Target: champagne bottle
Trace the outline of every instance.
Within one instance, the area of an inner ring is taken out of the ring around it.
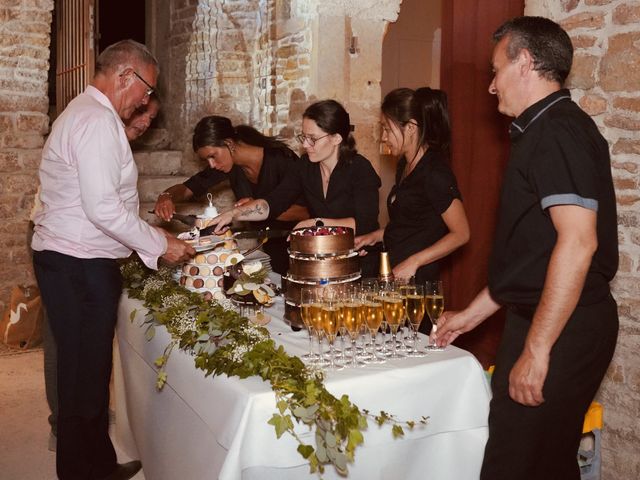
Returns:
[[[391,267],[389,258],[387,250],[380,253],[380,262],[378,279],[381,283],[385,283],[392,282],[394,278]]]

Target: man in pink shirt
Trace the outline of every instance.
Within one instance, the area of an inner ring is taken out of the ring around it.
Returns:
[[[58,401],[57,475],[61,479],[129,479],[141,468],[140,462],[118,463],[108,432],[109,381],[111,373],[113,337],[122,285],[117,259],[128,257],[134,249],[146,265],[155,270],[159,257],[172,264],[184,261],[195,253],[192,247],[142,220],[138,213],[137,172],[123,123],[138,108],[146,104],[155,87],[158,74],[158,62],[142,44],[126,39],[113,45],[99,55],[92,84],[73,100],[54,123],[51,133],[44,147],[40,169],[40,208],[34,218],[34,268],[56,342],[58,358]]]

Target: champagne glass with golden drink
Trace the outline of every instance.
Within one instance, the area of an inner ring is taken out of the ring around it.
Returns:
[[[369,363],[383,363],[386,361],[385,357],[378,357],[376,350],[376,337],[379,330],[384,319],[384,315],[382,299],[376,296],[369,297],[365,296],[363,299],[363,313],[365,325],[369,332],[371,339],[371,351],[367,361]]]
[[[314,365],[319,359],[321,357],[313,352],[313,345],[314,335],[316,335],[315,323],[314,322],[313,313],[314,306],[317,310],[320,308],[315,289],[309,287],[301,289],[300,312],[302,320],[308,332],[309,340],[309,353],[302,355],[301,359]]]
[[[365,365],[358,357],[356,342],[363,322],[362,309],[363,304],[360,296],[357,291],[353,291],[344,298],[341,309],[343,326],[348,335],[351,342],[351,361],[349,366],[353,367],[357,367]]]
[[[322,303],[321,320],[322,328],[329,344],[329,353],[330,357],[329,362],[329,369],[334,370],[339,370],[344,368],[342,364],[337,363],[335,359],[334,342],[340,326],[340,307],[338,295],[336,291],[327,290]]]
[[[315,366],[324,367],[328,365],[328,363],[323,353],[322,340],[324,333],[322,321],[323,291],[321,290],[316,290],[314,300],[309,309],[310,317],[310,323],[316,336],[318,345],[318,357]]]
[[[396,347],[403,353],[407,353],[411,348],[408,344],[412,338],[412,328],[409,322],[407,311],[407,298],[411,293],[415,293],[416,287],[415,282],[415,278],[413,277],[406,279],[396,280],[397,289],[404,302],[405,310],[405,319],[400,323],[399,331],[401,340]]]
[[[408,354],[409,356],[418,357],[424,356],[425,352],[418,350],[418,331],[421,323],[425,315],[425,308],[424,285],[415,285],[412,290],[408,291],[407,294],[403,297],[405,305],[405,312],[412,331],[412,342],[413,346]]]
[[[398,291],[389,291],[382,297],[383,303],[384,316],[392,334],[392,351],[390,355],[391,358],[400,358],[405,356],[397,352],[396,339],[399,326],[405,319],[405,312],[403,300]]]
[[[438,280],[428,281],[425,284],[425,309],[433,326],[432,329],[432,333],[436,333],[437,329],[437,323],[444,310],[444,298],[442,281]],[[433,343],[433,344],[430,343],[426,348],[427,350],[434,351],[443,350]]]

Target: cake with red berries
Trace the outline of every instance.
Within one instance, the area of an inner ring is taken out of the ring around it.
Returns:
[[[289,261],[289,270],[284,280],[286,284],[285,305],[285,317],[294,327],[302,327],[302,322],[299,315],[301,288],[309,287],[319,290],[326,288],[340,288],[344,285],[360,280],[360,269],[358,253],[354,248],[354,233],[352,228],[337,226],[324,226],[302,228],[293,230],[290,236]]]

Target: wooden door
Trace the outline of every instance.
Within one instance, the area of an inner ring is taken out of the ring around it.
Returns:
[[[56,110],[59,115],[71,100],[85,89],[93,75],[95,67],[95,9],[97,0],[55,0],[56,14],[57,43],[56,48]]]
[[[458,310],[466,306],[487,283],[488,260],[496,224],[499,193],[509,148],[507,128],[511,120],[498,113],[496,97],[487,93],[491,77],[492,34],[498,26],[511,17],[522,15],[524,11],[524,0],[451,0],[443,2],[441,77],[441,88],[448,93],[452,128],[452,166],[458,180],[471,229],[471,239],[468,245],[451,256],[443,275],[447,287],[448,309]],[[498,314],[474,330],[460,337],[456,344],[474,353],[486,367],[493,361],[504,323],[504,314]]]

